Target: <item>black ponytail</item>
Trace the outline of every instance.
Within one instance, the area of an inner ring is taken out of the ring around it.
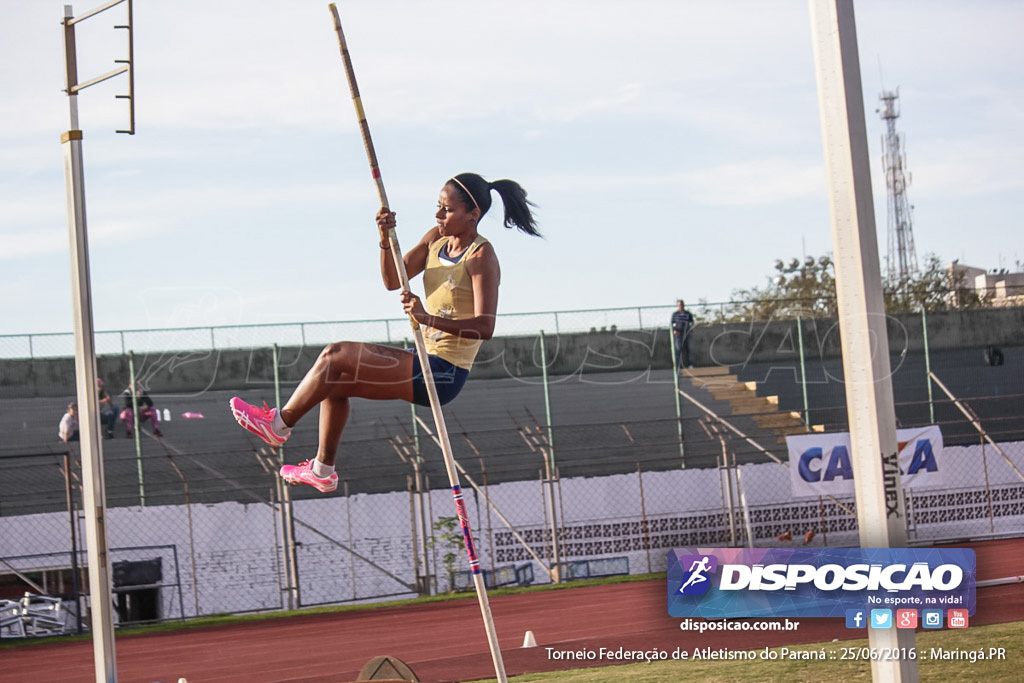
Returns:
[[[541,236],[530,207],[537,206],[528,200],[526,191],[515,181],[506,179],[489,182],[477,174],[471,173],[463,173],[454,177],[447,185],[453,187],[464,203],[471,207],[479,208],[483,217],[491,206],[490,190],[495,190],[501,198],[504,208],[504,226],[508,229],[515,228],[529,235]]]

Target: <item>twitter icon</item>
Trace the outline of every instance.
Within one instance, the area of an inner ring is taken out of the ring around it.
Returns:
[[[870,623],[872,628],[892,628],[892,611],[889,609],[872,609],[870,614],[871,618]]]

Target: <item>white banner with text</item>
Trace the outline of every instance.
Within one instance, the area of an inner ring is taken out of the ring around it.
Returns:
[[[789,460],[793,496],[848,495],[854,494],[850,433],[838,433],[786,436]],[[924,427],[897,430],[900,469],[904,488],[921,488],[938,486],[944,484],[943,443],[940,427],[933,425]]]

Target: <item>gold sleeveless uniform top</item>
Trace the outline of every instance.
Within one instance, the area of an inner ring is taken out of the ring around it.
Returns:
[[[454,320],[474,317],[474,298],[471,278],[467,271],[466,265],[471,255],[481,246],[488,243],[487,239],[479,235],[455,263],[449,263],[440,259],[439,254],[449,241],[446,237],[437,240],[430,245],[423,277],[425,292],[424,306],[428,313],[436,316]],[[470,370],[482,342],[480,339],[465,338],[424,325],[424,337],[426,352],[438,356],[458,367]]]

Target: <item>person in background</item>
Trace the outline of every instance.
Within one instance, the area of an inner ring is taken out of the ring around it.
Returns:
[[[79,431],[78,408],[77,403],[73,402],[67,406],[67,411],[63,416],[59,424],[58,436],[61,442],[67,443],[79,440]]]
[[[694,316],[685,309],[685,302],[680,298],[677,302],[677,310],[671,315],[671,325],[676,355],[676,372],[680,371],[683,367],[693,368],[692,360],[691,333],[694,322]]]
[[[116,408],[114,406],[112,397],[104,390],[102,379],[97,378],[98,399],[100,418],[105,434],[108,439],[113,437],[118,415]]]
[[[159,413],[155,407],[152,399],[137,381],[135,398],[139,411],[139,425],[148,419],[152,422],[153,434],[158,437],[163,436],[159,426]],[[133,397],[129,386],[123,393],[125,406],[120,415],[125,424],[126,430],[126,437],[131,438],[133,434],[134,424]]]

